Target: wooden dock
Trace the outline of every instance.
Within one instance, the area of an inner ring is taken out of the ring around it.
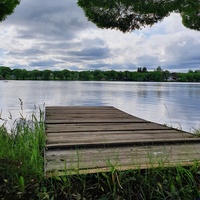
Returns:
[[[178,130],[162,125],[154,123],[135,117],[113,107],[89,107],[76,106],[72,107],[46,107],[46,139],[45,162],[45,173],[48,175],[61,175],[79,173],[93,173],[106,171],[110,171],[111,166],[119,170],[156,167],[160,165],[167,166],[172,166],[178,164],[185,165],[189,165],[196,161],[200,161],[200,138],[196,137],[190,133]]]

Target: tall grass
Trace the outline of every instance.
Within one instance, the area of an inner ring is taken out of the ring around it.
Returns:
[[[40,109],[40,116],[38,119],[34,113],[29,121],[21,115],[21,121],[15,121],[9,132],[4,123],[0,128],[0,199],[30,199],[53,200],[57,199],[82,200],[148,200],[197,200],[200,196],[200,176],[199,165],[196,161],[192,166],[186,167],[179,165],[175,167],[167,168],[163,167],[162,162],[157,168],[147,169],[141,169],[122,171],[117,171],[115,166],[110,165],[110,172],[106,172],[90,174],[81,174],[61,176],[56,176],[49,178],[45,177],[43,170],[44,162],[43,157],[43,153],[45,141],[43,112]]]
[[[71,199],[75,200],[79,199],[82,200],[86,199],[105,200],[164,200],[196,200],[200,197],[199,186],[199,176],[198,165],[194,163],[194,165],[186,168],[181,166],[177,166],[172,168],[158,168],[142,170],[138,169],[136,170],[118,171],[112,172],[112,171],[105,173],[106,172],[92,174],[82,175],[65,176],[59,177],[53,177],[49,179],[49,184],[43,184],[46,186],[40,190],[40,199]]]
[[[21,115],[20,120],[15,120],[9,132],[5,123],[0,126],[0,148],[1,146],[0,155],[0,192],[2,196],[11,195],[17,191],[18,194],[23,194],[28,187],[32,187],[33,185],[38,183],[43,177],[43,163],[44,135],[44,126],[43,113],[40,109],[40,115],[39,119],[33,114],[30,119],[26,119]]]

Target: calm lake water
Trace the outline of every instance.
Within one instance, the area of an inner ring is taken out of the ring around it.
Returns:
[[[19,97],[23,102],[23,115],[26,116],[35,110],[35,106],[43,108],[45,106],[93,106],[113,106],[126,112],[144,119],[162,124],[166,124],[170,126],[188,131],[192,131],[195,129],[200,129],[200,83],[162,83],[140,82],[92,82],[70,81],[7,81],[9,82],[0,81],[0,109],[2,112],[2,118],[7,118],[10,112],[14,118],[20,117],[20,104]]]

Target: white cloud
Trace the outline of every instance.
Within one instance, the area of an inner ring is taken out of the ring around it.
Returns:
[[[0,65],[5,65],[11,67],[20,67],[28,69],[61,69],[65,68],[74,69],[99,69],[134,70],[138,67],[144,66],[150,69],[155,69],[159,65],[166,69],[180,71],[191,69],[200,68],[200,59],[199,55],[200,41],[200,32],[189,30],[182,25],[180,15],[174,14],[151,27],[147,27],[142,30],[124,34],[115,30],[98,29],[94,24],[88,22],[81,9],[76,4],[74,0],[57,1],[51,0],[44,0],[44,2],[37,0],[31,0],[29,1],[22,1],[12,16],[9,16],[7,20],[0,24],[0,38],[1,42]]]

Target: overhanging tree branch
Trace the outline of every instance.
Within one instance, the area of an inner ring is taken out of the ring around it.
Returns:
[[[182,17],[182,21],[185,26],[192,29],[200,30],[200,1],[198,0],[144,0],[83,0],[78,0],[78,4],[84,11],[89,20],[96,24],[98,27],[103,28],[117,29],[123,32],[126,32],[134,30],[141,29],[146,26],[151,26],[161,20],[168,16],[173,12],[180,13]]]
[[[0,0],[0,22],[6,19],[7,16],[13,13],[15,8],[20,2],[20,0]]]

